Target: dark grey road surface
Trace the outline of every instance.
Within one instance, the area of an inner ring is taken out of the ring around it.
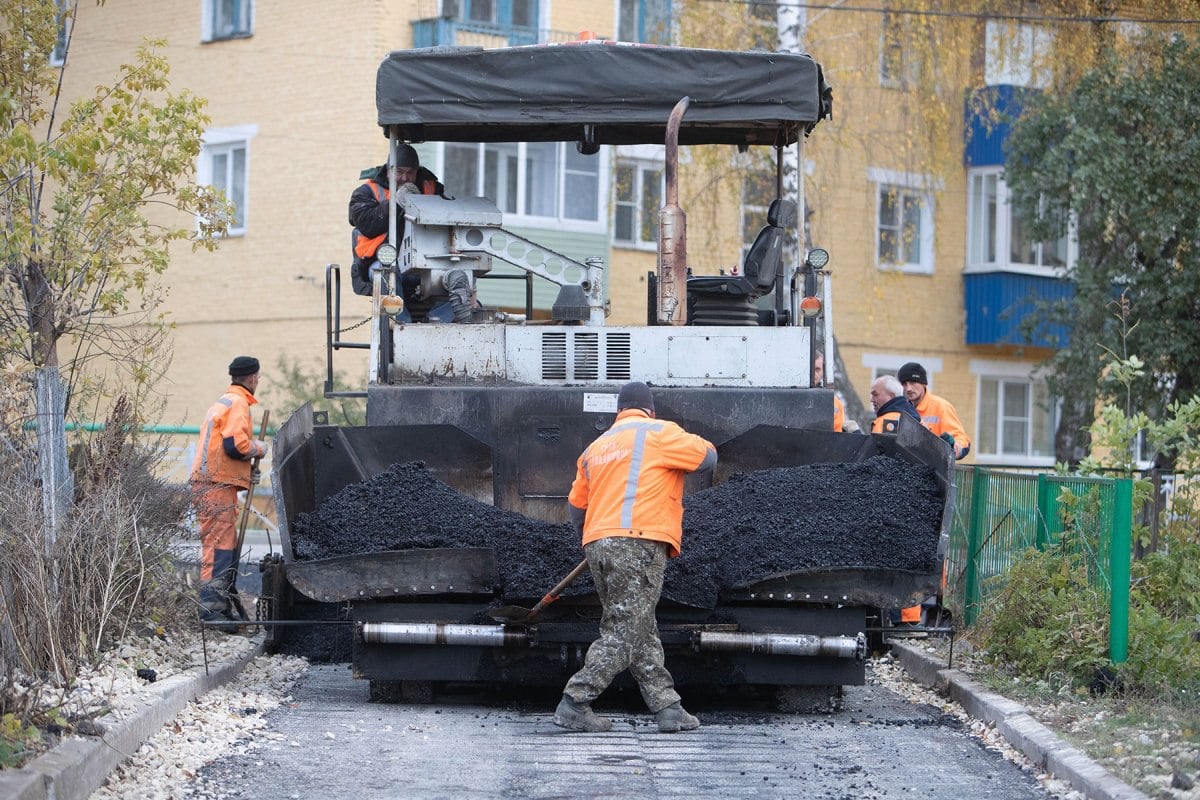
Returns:
[[[557,698],[448,697],[433,705],[367,703],[367,683],[353,680],[347,665],[312,666],[293,693],[294,703],[271,713],[259,749],[224,756],[199,772],[191,797],[280,798],[616,798],[718,798],[739,797],[831,799],[1011,800],[1048,797],[1033,778],[965,734],[957,721],[928,706],[914,706],[881,687],[848,687],[845,710],[829,716],[776,714],[755,700],[709,702],[685,695],[685,704],[701,718],[704,727],[693,733],[660,735],[635,695],[596,706],[615,720],[614,731],[606,734],[569,734],[553,726],[550,712]]]

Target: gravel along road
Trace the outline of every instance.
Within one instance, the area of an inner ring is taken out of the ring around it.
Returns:
[[[686,705],[703,720],[700,731],[670,735],[659,734],[637,697],[602,698],[596,709],[614,718],[614,731],[606,734],[566,733],[551,723],[555,697],[449,696],[432,705],[367,703],[367,682],[353,680],[346,664],[312,665],[290,689],[290,696],[232,744],[213,747],[223,754],[197,771],[188,770],[176,787],[159,787],[167,796],[197,798],[475,798],[726,797],[967,800],[1063,797],[1027,770],[969,733],[969,726],[943,707],[911,701],[884,685],[895,676],[873,677],[867,686],[848,688],[844,710],[831,716],[776,714],[758,700],[706,702],[704,698],[685,697]],[[146,791],[149,778],[130,772],[124,779]]]

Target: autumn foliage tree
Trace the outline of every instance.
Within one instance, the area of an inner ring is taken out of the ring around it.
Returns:
[[[1033,95],[1013,128],[1006,174],[1017,204],[1040,236],[1049,239],[1069,216],[1078,242],[1078,257],[1067,273],[1075,289],[1072,301],[1041,308],[1044,320],[1064,326],[1070,335],[1051,359],[1050,383],[1068,403],[1064,411],[1072,429],[1088,428],[1097,400],[1110,401],[1127,391],[1140,400],[1138,409],[1158,417],[1173,404],[1185,403],[1200,394],[1200,164],[1200,46],[1184,38],[1144,37],[1133,47],[1110,47],[1067,93]],[[1126,385],[1103,380],[1111,356],[1137,352],[1145,367]],[[1111,313],[1119,293],[1123,313]]]
[[[208,189],[191,182],[205,124],[204,101],[190,93],[169,91],[167,62],[152,42],[141,46],[107,83],[67,105],[63,97],[64,74],[70,67],[70,22],[77,10],[77,2],[63,8],[54,0],[0,0],[0,267],[0,358],[8,368],[58,366],[71,385],[99,358],[107,368],[127,364],[132,385],[146,384],[152,375],[152,356],[161,352],[164,319],[156,313],[161,297],[156,280],[167,267],[171,243],[184,240],[208,247],[224,224],[224,204]],[[56,46],[65,59],[62,68],[49,63]]]

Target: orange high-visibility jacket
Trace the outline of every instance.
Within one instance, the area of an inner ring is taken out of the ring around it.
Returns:
[[[845,405],[840,395],[834,394],[834,417],[833,430],[837,432],[843,432],[845,424]]]
[[[259,402],[252,393],[240,385],[234,383],[210,408],[202,425],[190,476],[191,481],[234,485],[249,489],[252,459],[266,454],[254,441],[250,407]],[[226,440],[239,456],[235,457],[226,451]]]
[[[577,462],[577,473],[567,500],[575,508],[586,509],[582,540],[583,546],[602,538],[617,536],[644,538],[667,543],[669,557],[677,557],[681,550],[684,477],[686,473],[711,468],[716,462],[716,448],[702,437],[687,432],[676,423],[652,418],[640,409],[627,409],[619,413],[612,427],[587,447]]]
[[[387,231],[376,236],[368,238],[360,234],[356,239],[354,245],[355,254],[360,258],[365,259],[372,258],[380,245],[387,239]],[[381,202],[386,199],[390,199],[390,190],[385,186],[381,186],[371,179],[367,183],[375,197],[376,201]],[[424,180],[421,183],[421,194],[431,195],[436,193],[436,181]]]
[[[915,407],[920,415],[922,424],[933,433],[939,435],[947,432],[955,438],[955,445],[961,452],[970,448],[971,443],[953,405],[944,399],[926,391],[924,396]]]

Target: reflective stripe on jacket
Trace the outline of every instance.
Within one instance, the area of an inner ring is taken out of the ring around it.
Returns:
[[[233,384],[210,408],[202,425],[190,476],[191,481],[233,485],[249,489],[251,469],[251,459],[265,455],[255,443],[250,408],[259,401],[241,385]],[[224,442],[228,438],[241,458],[232,458],[226,451]]]
[[[618,415],[612,427],[587,447],[577,462],[577,473],[567,501],[576,508],[586,509],[582,541],[583,546],[602,538],[620,536],[650,539],[667,543],[669,557],[677,557],[681,551],[684,474],[716,465],[715,447],[702,437],[687,432],[674,422],[654,419],[639,409],[626,409]]]

